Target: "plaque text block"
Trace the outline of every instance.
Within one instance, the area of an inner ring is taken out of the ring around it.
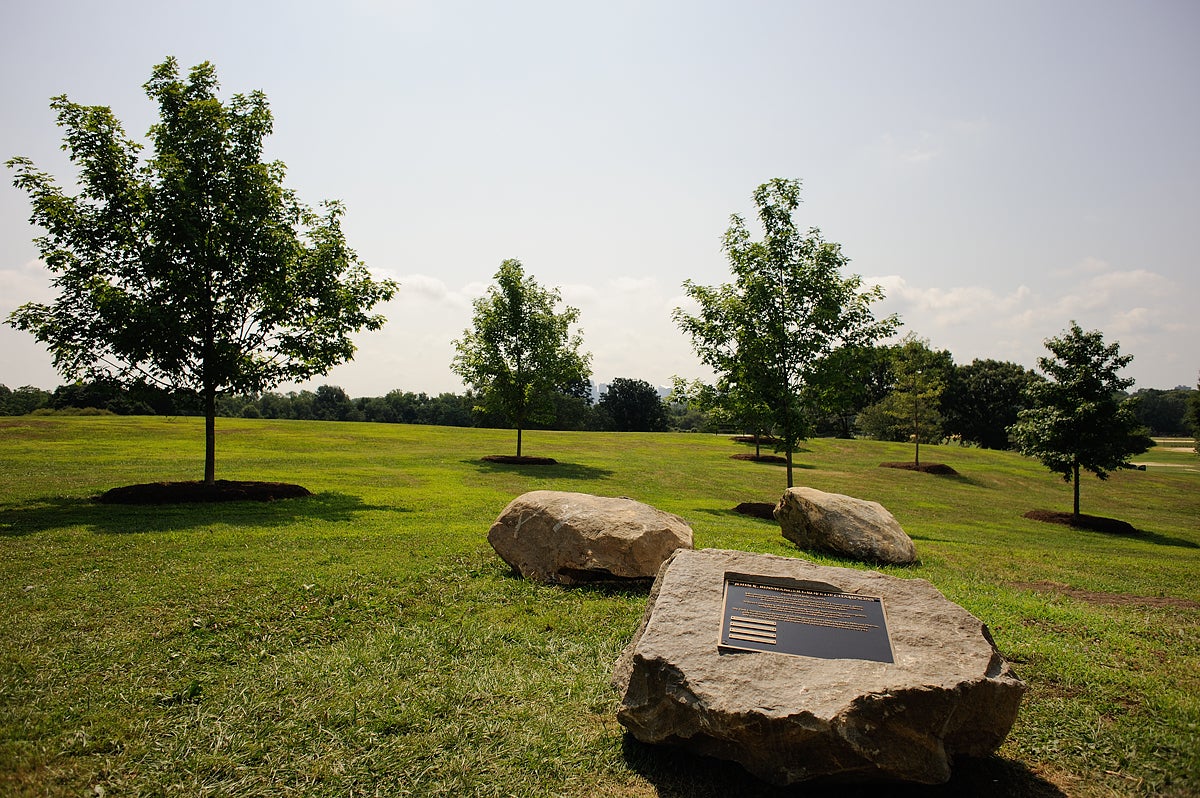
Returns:
[[[720,649],[763,651],[830,659],[855,659],[894,663],[882,598],[832,591],[789,579],[730,573],[726,572]]]

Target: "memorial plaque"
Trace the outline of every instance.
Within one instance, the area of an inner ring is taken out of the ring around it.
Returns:
[[[829,659],[855,659],[894,663],[882,598],[836,591],[831,585],[810,583],[784,578],[726,572],[720,649],[772,652]]]

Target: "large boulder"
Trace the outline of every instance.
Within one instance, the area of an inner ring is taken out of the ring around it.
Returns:
[[[693,547],[693,531],[682,518],[629,498],[609,498],[580,493],[542,490],[520,495],[506,507],[489,530],[488,540],[500,557],[524,577],[541,582],[569,584],[603,581],[653,579],[664,561],[677,549]]]
[[[621,696],[617,719],[642,743],[679,745],[694,752],[736,762],[759,778],[782,785],[818,778],[852,781],[907,781],[930,784],[947,782],[955,756],[987,756],[1000,745],[1014,722],[1025,687],[998,652],[985,625],[922,579],[901,579],[874,572],[824,566],[793,558],[710,549],[678,551],[665,563],[654,584],[642,623],[615,666],[612,683]],[[879,598],[885,615],[891,662],[718,648],[724,634],[723,593],[728,575],[803,585],[808,590]]]
[[[891,513],[878,503],[804,487],[793,487],[786,490],[774,512],[784,537],[803,549],[831,553],[865,562],[885,564],[913,564],[917,558],[915,546]]]

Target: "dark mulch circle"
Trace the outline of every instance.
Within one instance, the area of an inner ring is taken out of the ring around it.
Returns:
[[[1046,510],[1032,510],[1024,514],[1025,518],[1042,522],[1059,524],[1081,529],[1119,535],[1138,535],[1139,531],[1129,523],[1121,520],[1082,514],[1076,518],[1072,513]]]
[[[283,499],[307,497],[313,493],[298,485],[274,482],[218,480],[210,486],[202,481],[162,482],[132,485],[112,489],[97,497],[98,502],[110,504],[154,505],[188,503],[251,501],[269,502]]]
[[[880,464],[880,467],[915,471],[939,475],[958,475],[957,471],[948,465],[939,463],[922,463],[919,465],[907,461],[903,462],[885,462]]]
[[[490,455],[480,458],[484,461],[494,463],[514,465],[556,465],[557,461],[553,458],[525,456],[495,455]]]
[[[736,454],[731,456],[731,459],[756,462],[778,464],[786,464],[786,458],[779,455],[765,455],[743,454]]]
[[[775,504],[762,502],[742,502],[734,508],[735,512],[746,515],[767,520],[774,520],[774,514]]]

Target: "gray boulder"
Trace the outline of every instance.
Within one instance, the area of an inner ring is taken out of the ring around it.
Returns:
[[[500,557],[524,577],[547,583],[572,584],[601,581],[653,579],[663,562],[678,548],[693,548],[692,528],[681,518],[628,498],[609,498],[580,493],[541,490],[527,493],[512,500],[489,530],[488,541]]]
[[[784,537],[803,549],[827,552],[863,561],[884,564],[912,564],[917,558],[915,546],[891,513],[878,503],[804,487],[794,487],[786,490],[774,512]]]
[[[759,778],[782,785],[823,777],[847,781],[906,781],[930,784],[947,782],[955,756],[986,756],[1001,744],[1013,724],[1025,687],[997,650],[985,625],[923,580],[895,578],[875,572],[829,567],[785,557],[710,549],[676,552],[664,565],[655,582],[642,623],[615,666],[612,684],[621,696],[617,719],[642,743],[679,745],[696,753],[734,761]],[[894,662],[719,649],[723,612],[723,590],[727,572],[797,580],[814,588],[882,598]]]

